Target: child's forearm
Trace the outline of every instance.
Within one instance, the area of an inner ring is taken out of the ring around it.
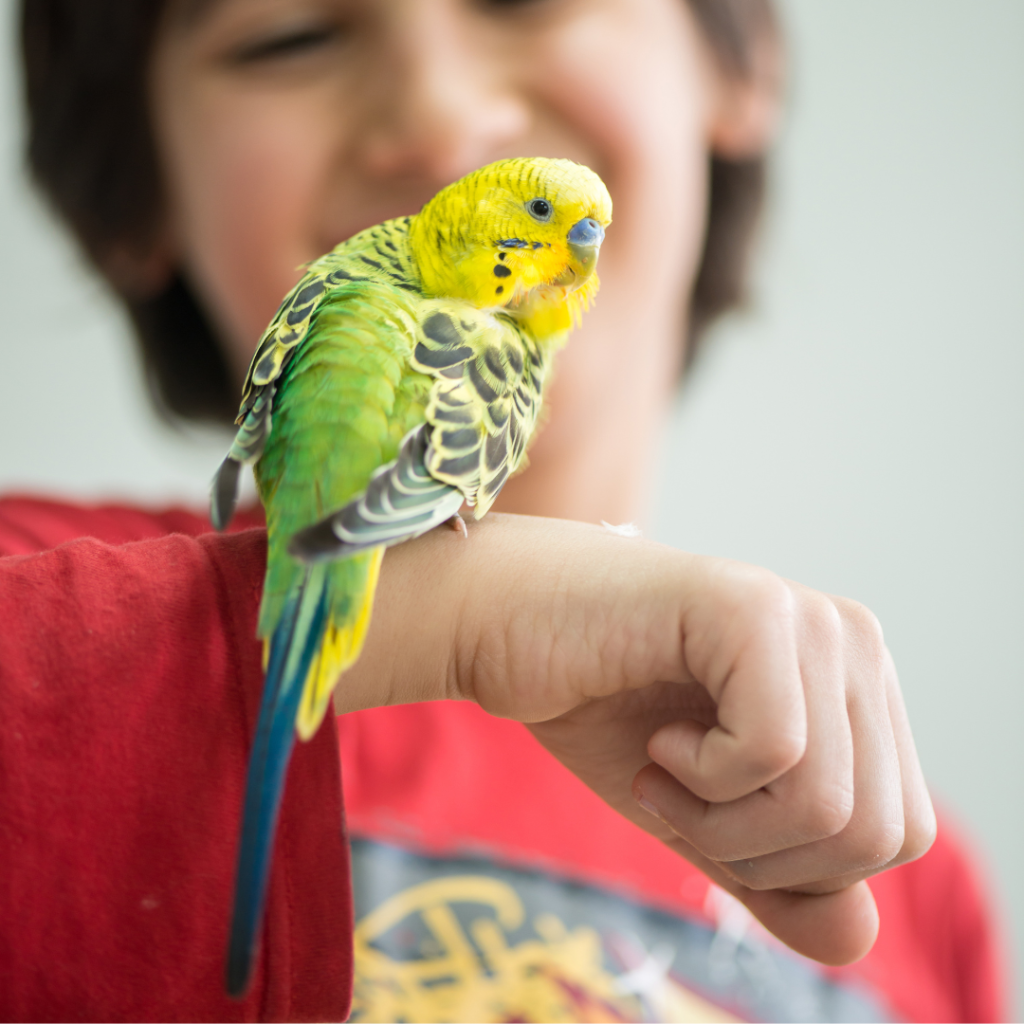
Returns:
[[[338,709],[446,698],[475,699],[488,712],[528,722],[540,741],[620,812],[652,832],[741,898],[769,928],[800,951],[828,962],[846,962],[867,952],[877,929],[877,915],[863,878],[925,852],[936,827],[890,659],[874,616],[857,603],[828,597],[752,567],[687,554],[576,523],[504,515],[471,526],[469,540],[444,529],[388,553],[366,651],[339,686]]]

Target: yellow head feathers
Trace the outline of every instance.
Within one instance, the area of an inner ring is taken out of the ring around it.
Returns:
[[[601,179],[588,168],[565,159],[519,158],[496,162],[471,173],[443,190],[423,208],[410,227],[410,237],[425,293],[463,299],[480,308],[501,309],[532,322],[545,334],[567,330],[589,304],[598,287],[595,267],[605,228],[611,221],[612,201]]]

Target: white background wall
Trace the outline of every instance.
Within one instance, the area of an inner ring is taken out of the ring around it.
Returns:
[[[812,586],[862,599],[879,614],[895,655],[925,769],[940,802],[969,826],[984,850],[1007,917],[1018,937],[1024,917],[1024,177],[1024,3],[1017,0],[791,0],[783,6],[792,55],[790,111],[778,154],[773,212],[764,239],[756,303],[749,313],[721,326],[681,398],[664,447],[661,489],[650,533],[673,545],[759,563]],[[28,488],[67,495],[201,501],[223,447],[222,434],[177,435],[156,422],[146,406],[123,320],[29,193],[22,176],[15,62],[7,55],[0,66],[0,292],[5,328],[0,344],[0,490]],[[2,0],[5,55],[10,53],[14,0]]]
[[[858,598],[878,613],[897,664],[923,764],[937,798],[967,824],[983,846],[1014,932],[1018,978],[1024,906],[1024,41],[1024,4],[1017,0],[795,0],[783,6],[792,54],[791,102],[776,169],[774,208],[762,253],[758,299],[750,315],[723,326],[682,395],[665,450],[654,536],[680,547],[752,561],[817,588]]]

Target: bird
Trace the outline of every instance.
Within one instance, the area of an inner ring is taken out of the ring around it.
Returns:
[[[364,645],[384,550],[450,521],[466,530],[459,511],[466,504],[478,519],[489,510],[508,477],[524,467],[555,354],[591,303],[600,285],[595,269],[613,208],[608,190],[596,172],[571,160],[536,157],[505,159],[480,168],[440,190],[417,214],[388,220],[358,233],[308,265],[261,336],[246,377],[234,440],[212,483],[210,520],[219,531],[228,527],[237,503],[241,468],[251,464],[266,517],[269,554],[256,634],[263,640],[264,687],[247,776],[226,965],[227,994],[242,999],[253,981],[283,783],[296,738],[310,740],[325,718],[333,689]]]

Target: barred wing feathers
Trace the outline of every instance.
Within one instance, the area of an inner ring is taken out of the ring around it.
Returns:
[[[468,316],[463,308],[441,302],[423,322],[421,337],[413,352],[413,366],[436,377],[426,412],[430,441],[425,460],[431,476],[459,488],[479,519],[489,510],[506,479],[523,464],[526,448],[537,422],[547,366],[545,356],[527,333],[510,317],[473,311]]]
[[[437,480],[426,471],[424,458],[427,446],[425,427],[421,425],[410,431],[403,440],[397,458],[375,471],[364,493],[327,518],[295,534],[289,545],[289,553],[307,562],[351,556],[361,552],[411,539],[432,529],[457,513],[464,500],[460,490]]]
[[[429,300],[411,360],[411,368],[434,378],[423,424],[406,435],[397,458],[376,470],[365,492],[328,517],[295,535],[289,549],[294,556],[310,562],[347,557],[380,545],[388,546],[423,534],[456,513],[464,500],[474,507],[477,519],[487,513],[508,476],[523,464],[526,447],[537,421],[546,368],[544,357],[530,337],[511,318],[483,313],[461,303]]]

